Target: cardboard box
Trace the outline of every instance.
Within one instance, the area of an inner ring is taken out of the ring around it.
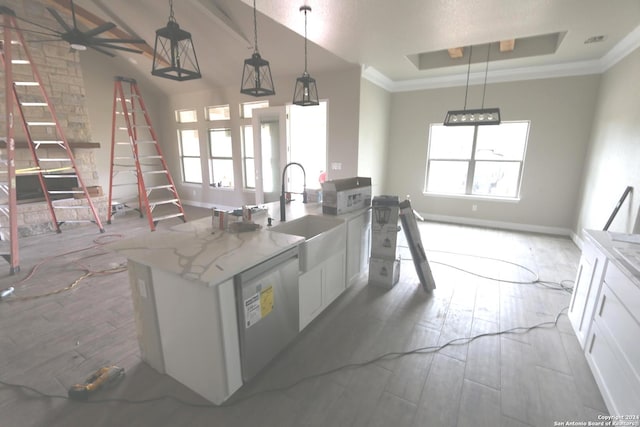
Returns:
[[[371,257],[377,258],[392,259],[392,260],[396,258],[397,242],[398,233],[399,229],[397,225],[392,226],[386,226],[380,231],[371,233]]]
[[[322,194],[323,212],[325,214],[339,215],[371,206],[371,178],[363,177],[349,178],[329,181],[322,183],[323,196]]]
[[[103,196],[103,191],[101,186],[88,186],[87,188],[86,186],[87,192],[88,192],[90,197],[96,197]],[[72,190],[75,191],[80,191],[80,193],[74,193],[73,195],[75,199],[84,199],[85,197],[81,187],[73,187]]]
[[[392,260],[371,257],[370,259],[369,272],[369,284],[385,288],[390,290],[399,280],[401,259]]]

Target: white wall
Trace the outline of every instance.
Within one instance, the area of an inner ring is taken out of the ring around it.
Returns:
[[[357,172],[358,176],[372,177],[372,191],[375,196],[383,193],[387,176],[387,161],[390,117],[391,93],[364,79],[361,79],[360,100],[360,112],[358,158],[358,167]]]
[[[575,231],[580,234],[583,228],[592,229],[602,229],[606,223],[626,187],[633,186],[635,192],[640,191],[640,87],[636,82],[640,73],[640,48],[636,50],[610,69],[603,75],[598,100],[598,107],[594,119],[590,150],[587,158]],[[632,193],[627,198],[608,230],[622,232],[632,232],[636,221],[640,202],[640,197]],[[634,231],[639,234],[640,229]]]
[[[578,196],[594,113],[600,76],[587,76],[547,79],[491,84],[487,86],[485,107],[500,107],[503,120],[531,120],[531,125],[523,176],[520,201],[510,202],[463,197],[451,198],[423,194],[429,124],[442,122],[448,109],[461,109],[464,100],[464,87],[393,93],[391,101],[391,119],[386,193],[402,196],[410,195],[414,208],[432,218],[465,222],[476,224],[566,234],[573,228],[577,212]],[[480,107],[482,85],[470,87],[468,108]],[[477,211],[473,212],[471,206],[477,204]]]

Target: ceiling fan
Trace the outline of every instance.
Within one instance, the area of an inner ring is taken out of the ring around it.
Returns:
[[[73,50],[83,51],[89,48],[93,49],[99,52],[112,57],[116,55],[105,49],[113,49],[135,53],[142,53],[142,51],[137,49],[121,46],[118,44],[146,44],[144,40],[137,38],[123,39],[125,38],[112,38],[98,37],[102,34],[113,29],[117,26],[111,22],[106,22],[92,29],[85,31],[80,30],[77,24],[76,16],[76,12],[73,0],[69,1],[72,20],[72,26],[69,25],[60,15],[56,9],[49,7],[47,9],[60,25],[64,31],[49,29],[57,38],[53,40],[59,40],[66,41]]]

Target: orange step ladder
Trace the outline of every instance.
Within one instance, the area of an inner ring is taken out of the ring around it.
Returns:
[[[3,139],[5,144],[0,161],[0,211],[8,220],[0,222],[0,242],[8,242],[0,245],[0,253],[10,264],[12,273],[19,271],[19,254],[17,216],[16,175],[36,175],[43,193],[55,231],[61,233],[61,224],[73,222],[92,222],[98,225],[100,232],[104,232],[100,219],[86,187],[78,171],[74,157],[37,68],[29,51],[14,12],[6,7],[0,5],[0,14],[2,18],[3,35],[0,50],[4,75],[5,98],[6,106],[5,117],[6,135]],[[27,146],[32,156],[31,167],[16,170],[15,163],[15,121],[20,122]],[[76,179],[78,185],[73,189],[58,189],[54,183],[60,179]],[[86,204],[79,202],[65,203],[60,199],[71,198],[80,193],[87,200]]]
[[[110,174],[108,223],[111,223],[112,217],[118,214],[120,209],[130,208],[138,211],[141,217],[146,215],[151,231],[155,231],[157,222],[173,218],[179,218],[186,223],[185,213],[173,180],[161,150],[146,107],[135,79],[118,76],[114,80],[114,91],[112,125],[111,161]]]

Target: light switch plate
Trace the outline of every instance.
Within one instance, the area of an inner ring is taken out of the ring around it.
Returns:
[[[139,293],[141,297],[146,299],[147,297],[147,290],[145,281],[142,279],[138,279],[137,281]]]

